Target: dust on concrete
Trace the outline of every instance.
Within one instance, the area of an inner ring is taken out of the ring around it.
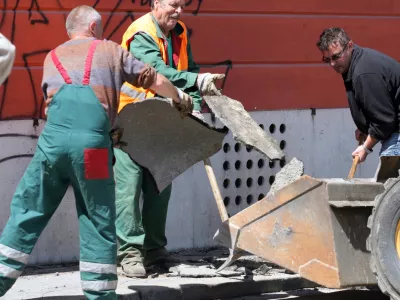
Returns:
[[[285,186],[295,181],[299,178],[304,174],[304,163],[295,157],[285,166],[276,174],[275,180],[269,191],[267,195],[267,197],[271,195],[272,195]]]

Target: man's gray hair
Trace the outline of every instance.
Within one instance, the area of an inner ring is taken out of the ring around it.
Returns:
[[[151,9],[154,9],[154,4],[155,0],[150,0],[150,5]],[[163,2],[165,0],[159,0],[159,2]]]
[[[318,48],[322,51],[327,51],[331,45],[335,43],[339,43],[342,47],[344,47],[348,44],[351,39],[347,34],[342,28],[334,27],[330,27],[332,28],[325,29],[321,34],[319,40],[316,44]]]
[[[93,8],[84,4],[73,9],[69,14],[66,20],[66,29],[69,36],[74,32],[78,32],[87,31],[91,22],[95,22],[100,25],[101,19],[101,15]]]

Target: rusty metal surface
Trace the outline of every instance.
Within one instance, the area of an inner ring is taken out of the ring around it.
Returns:
[[[351,286],[375,284],[375,279],[370,271],[368,262],[370,254],[365,248],[368,231],[366,224],[371,209],[368,205],[373,194],[381,191],[382,185],[370,180],[351,182],[343,182],[339,179],[325,180],[318,180],[303,175],[300,179],[233,216],[221,226],[214,239],[234,249],[245,250],[301,275],[303,277],[327,287],[336,288]],[[369,195],[360,196],[360,189],[365,189]],[[359,205],[352,206],[345,203],[354,202]],[[333,206],[335,202],[343,207],[337,208]],[[358,194],[361,198],[356,200]]]
[[[368,218],[372,211],[372,207],[349,207],[337,208],[331,207],[331,213],[332,227],[334,231],[334,242],[338,265],[341,287],[363,285],[367,285],[376,284],[376,277],[371,271],[369,262],[370,260],[370,252],[366,250],[367,241],[370,231],[367,226]]]
[[[400,156],[381,156],[380,159],[378,167],[375,176],[375,180],[378,182],[385,182],[387,179],[392,178],[396,178],[399,176],[400,164]]]

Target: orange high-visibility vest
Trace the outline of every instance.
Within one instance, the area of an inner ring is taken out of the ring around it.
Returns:
[[[130,44],[136,34],[142,32],[146,33],[152,37],[159,47],[163,61],[167,64],[168,62],[168,52],[167,54],[168,45],[165,45],[164,40],[157,36],[157,29],[150,12],[132,23],[124,34],[123,37],[121,46],[125,49],[129,51]],[[126,82],[125,82],[121,88],[120,101],[118,112],[121,111],[124,106],[130,103],[148,98],[154,97],[155,92],[149,89],[138,88]],[[188,67],[188,61],[187,44],[188,46],[187,29],[183,22],[179,21],[177,22],[182,26],[183,32],[175,39],[179,39],[180,47],[179,52],[175,50],[173,57],[177,71],[187,71]],[[179,53],[178,57],[175,53]]]

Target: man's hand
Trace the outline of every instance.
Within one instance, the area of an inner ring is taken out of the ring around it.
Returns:
[[[180,111],[181,115],[182,118],[186,117],[188,114],[192,113],[193,109],[193,101],[191,97],[187,94],[182,91],[178,88],[176,88],[178,93],[179,97],[178,99],[173,100],[174,107],[175,107]]]
[[[367,136],[364,134],[358,129],[356,129],[355,132],[355,139],[360,142],[362,143],[366,140]]]
[[[353,158],[356,156],[359,156],[360,158],[360,163],[365,161],[368,154],[367,153],[363,146],[361,145],[362,146],[358,146],[356,149],[352,154]]]
[[[225,76],[225,74],[219,74],[203,73],[198,75],[197,80],[197,86],[202,95],[211,96],[218,95],[216,96],[221,96],[221,93],[217,88],[215,84],[216,80],[223,79]]]

